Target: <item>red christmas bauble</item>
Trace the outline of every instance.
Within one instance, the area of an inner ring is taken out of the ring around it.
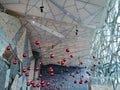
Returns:
[[[52,69],[50,69],[49,72],[52,73],[55,71]]]
[[[26,69],[22,69],[22,72],[26,73],[24,72],[28,71]]]
[[[66,62],[67,61],[66,58],[63,58],[63,61]]]
[[[96,67],[96,64],[93,64],[94,67]]]
[[[45,81],[43,79],[41,82],[41,85],[45,83]]]
[[[76,74],[79,74],[81,72],[78,70],[77,69]]]
[[[30,86],[31,83],[29,82],[27,82],[27,86]]]
[[[27,54],[25,53],[23,53],[23,57],[27,57]]]
[[[37,84],[33,83],[32,85],[33,87],[37,87]]]
[[[28,77],[29,75],[29,73],[25,73],[25,76]]]
[[[61,65],[64,65],[65,62],[63,61],[61,61]]]
[[[41,60],[39,64],[42,65],[45,63],[42,61]]]
[[[39,78],[42,78],[42,74],[39,74]]]
[[[99,62],[98,60],[98,64],[101,64],[100,60]]]
[[[40,45],[40,41],[38,40],[36,40],[35,43],[36,45]]]
[[[16,65],[17,63],[17,61],[14,61],[13,64]]]
[[[70,58],[73,58],[73,55],[70,55]]]
[[[16,56],[14,56],[14,60],[18,60],[18,57]]]
[[[50,76],[54,76],[54,73],[50,73]]]
[[[93,60],[94,59],[97,57],[93,56]]]
[[[37,65],[35,68],[36,71],[39,71],[39,67]]]
[[[34,84],[34,81],[32,80],[29,82],[32,84]]]
[[[66,68],[69,68],[69,65],[65,65]]]
[[[80,65],[83,65],[83,62],[80,62]]]
[[[56,56],[54,54],[50,54],[50,58],[54,58]]]
[[[59,61],[56,63],[60,65],[62,63]]]
[[[26,69],[29,70],[30,70],[30,66]]]
[[[7,46],[6,50],[10,50],[11,48],[11,46]]]
[[[70,49],[68,48],[66,48],[66,52],[70,52]]]
[[[82,84],[83,82],[83,80],[80,80],[79,84]]]
[[[35,85],[38,87],[40,87],[42,85],[39,83]]]
[[[84,83],[88,83],[88,80],[85,80]]]
[[[78,83],[76,82],[78,81],[74,80],[74,84]]]
[[[46,86],[50,86],[50,82],[46,82]]]

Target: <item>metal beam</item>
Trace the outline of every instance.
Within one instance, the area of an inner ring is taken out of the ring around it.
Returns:
[[[27,19],[27,21],[33,25],[35,25],[37,27],[50,33],[57,37],[62,38],[63,38],[65,37],[61,34],[51,29],[46,26],[36,22],[35,21],[31,19]]]

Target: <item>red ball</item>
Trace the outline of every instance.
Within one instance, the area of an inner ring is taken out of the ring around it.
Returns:
[[[83,82],[83,80],[80,80],[79,84],[82,84]]]
[[[66,52],[70,52],[70,49],[68,48],[66,48]]]
[[[27,82],[27,86],[30,86],[31,83],[29,82]]]
[[[27,57],[27,54],[25,53],[23,53],[23,57]]]
[[[37,84],[33,83],[32,85],[33,87],[37,87]]]
[[[66,58],[63,58],[63,61],[66,62]]]
[[[80,65],[83,65],[83,62],[80,62]]]
[[[38,87],[40,87],[42,85],[39,83],[35,85]]]
[[[61,65],[64,65],[64,61],[61,61]]]
[[[94,59],[97,57],[93,56],[93,60]]]
[[[76,82],[78,81],[74,80],[74,84],[78,83]]]
[[[81,77],[84,78],[83,74]]]
[[[32,80],[29,82],[32,84],[34,84],[34,81]]]
[[[41,60],[39,64],[42,65],[45,63],[42,61]]]
[[[52,69],[50,69],[49,72],[52,73],[55,71]]]
[[[101,64],[100,60],[98,63],[99,64]]]
[[[84,67],[87,68],[87,66]]]
[[[67,68],[69,68],[69,65],[64,66]]]
[[[24,72],[28,71],[26,69],[22,69],[22,72],[26,73]]]
[[[28,77],[29,75],[29,73],[25,73],[25,76]]]
[[[39,71],[39,67],[37,65],[35,68],[36,71]]]
[[[16,56],[14,56],[14,60],[18,60],[18,57]]]
[[[50,54],[50,58],[54,58],[56,56],[54,54]]]
[[[70,58],[73,58],[73,55],[70,55]]]
[[[46,82],[43,80],[42,79],[41,84],[44,84]]]
[[[56,63],[60,65],[62,63],[59,61]]]
[[[94,67],[96,67],[96,64],[93,64]]]
[[[36,40],[35,43],[36,45],[40,45],[40,41],[38,40]]]
[[[7,46],[6,50],[10,50],[11,48],[11,46]]]
[[[42,74],[39,74],[39,78],[42,78]]]
[[[84,83],[88,83],[88,80],[85,80]]]
[[[49,67],[49,71],[52,70],[54,69],[51,67]]]
[[[26,69],[29,70],[30,70],[30,66]]]
[[[54,76],[54,73],[50,73],[50,76]]]
[[[78,70],[77,69],[76,74],[79,74],[81,72]]]
[[[46,86],[50,86],[50,82],[46,82]]]
[[[15,65],[18,63],[15,61],[12,63]]]

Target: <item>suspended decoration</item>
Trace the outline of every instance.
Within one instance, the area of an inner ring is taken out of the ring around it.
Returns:
[[[71,53],[70,58],[73,58],[73,55]]]
[[[39,67],[37,65],[35,68],[36,71],[39,71]]]
[[[96,59],[96,56],[93,56],[93,59]]]
[[[29,75],[29,73],[25,73],[25,76],[28,77]]]
[[[7,46],[6,49],[7,50],[11,50],[11,46]]]
[[[31,70],[30,67],[31,66],[27,67],[27,70]]]
[[[36,45],[40,45],[40,41],[38,40],[36,40],[35,43]]]
[[[74,84],[78,83],[77,82],[77,80],[74,80]]]
[[[42,74],[39,74],[39,78],[42,78]]]
[[[24,67],[24,69],[22,69],[22,72],[25,73],[27,71]]]
[[[66,48],[66,52],[70,52],[70,49],[68,48]]]
[[[23,56],[24,58],[27,57],[27,53],[23,53]]]
[[[50,58],[54,58],[56,56],[54,54],[50,54]]]
[[[13,64],[16,65],[17,63],[17,61],[13,61]]]

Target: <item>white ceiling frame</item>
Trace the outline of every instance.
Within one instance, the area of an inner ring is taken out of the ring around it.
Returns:
[[[82,22],[78,21],[76,17],[75,17],[62,7],[55,2],[56,1],[48,0],[52,2],[50,3],[52,3],[56,6],[62,11],[63,11],[63,13],[70,17],[70,19],[71,17],[73,21],[74,20],[77,24],[78,22],[78,25],[92,29],[96,29],[98,27],[94,25],[89,25]]]

